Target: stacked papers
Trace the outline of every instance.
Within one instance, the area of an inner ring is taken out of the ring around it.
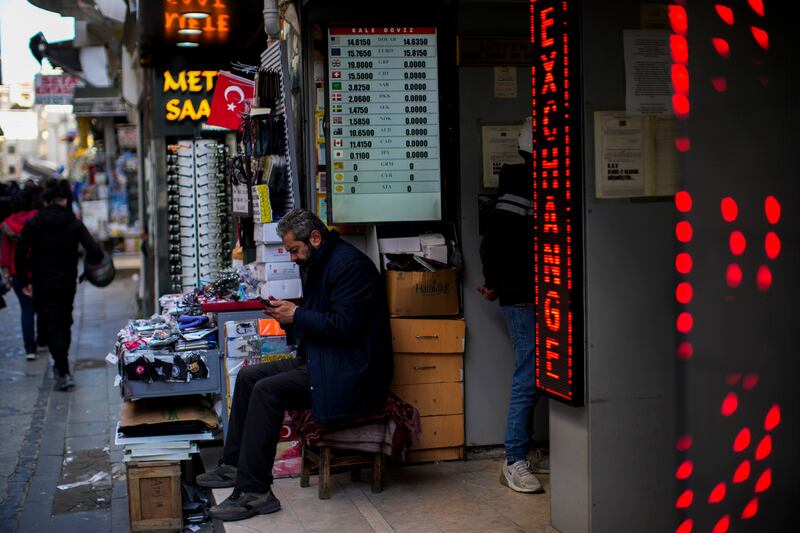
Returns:
[[[171,461],[188,460],[192,454],[198,452],[197,441],[213,440],[215,435],[210,431],[205,431],[200,433],[125,437],[118,422],[115,438],[115,445],[124,445],[124,454],[123,458],[124,462],[133,461],[141,462],[148,461]]]

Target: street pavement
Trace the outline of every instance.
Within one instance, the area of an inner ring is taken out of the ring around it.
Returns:
[[[69,392],[54,392],[50,353],[41,353],[35,362],[26,361],[22,341],[18,302],[13,292],[5,296],[8,307],[0,312],[0,449],[0,531],[43,532],[120,532],[129,531],[126,487],[121,447],[113,446],[113,433],[118,417],[120,401],[119,389],[114,387],[115,367],[105,362],[106,353],[113,350],[117,332],[136,312],[135,298],[137,283],[130,272],[118,272],[117,278],[109,287],[98,289],[86,283],[80,284],[76,297],[70,363],[77,387]]]

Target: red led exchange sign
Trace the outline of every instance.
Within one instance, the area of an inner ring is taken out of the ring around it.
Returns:
[[[583,381],[581,309],[580,215],[581,211],[580,134],[579,84],[573,82],[579,69],[578,59],[577,18],[572,12],[577,7],[575,2],[546,0],[531,0],[530,9],[534,62],[532,66],[532,102],[534,206],[535,229],[534,236],[535,302],[537,311],[536,334],[536,387],[554,399],[576,406],[583,404]]]

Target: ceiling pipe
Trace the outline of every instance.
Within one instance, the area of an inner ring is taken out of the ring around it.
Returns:
[[[264,0],[263,16],[264,22],[265,33],[272,38],[278,38],[281,30],[279,13],[277,5],[277,0]]]

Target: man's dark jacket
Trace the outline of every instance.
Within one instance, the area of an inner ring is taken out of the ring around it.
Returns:
[[[317,422],[324,423],[371,413],[382,408],[386,399],[393,368],[391,335],[384,283],[372,261],[355,247],[340,239],[336,232],[332,231],[312,257],[307,269],[304,287],[304,305],[295,311],[293,327],[298,343],[306,358],[313,411]]]
[[[84,225],[68,208],[52,203],[40,211],[26,223],[18,242],[15,256],[16,274],[23,286],[32,283],[34,288],[34,296],[43,292],[63,292],[74,291],[77,283],[78,245],[83,245],[90,263],[95,264],[101,262],[104,254]]]
[[[500,305],[530,304],[534,301],[533,228],[532,204],[533,194],[532,164],[519,164],[517,165],[504,165],[501,169],[499,176],[498,200],[492,212],[481,244],[480,251],[486,288],[495,289]]]

